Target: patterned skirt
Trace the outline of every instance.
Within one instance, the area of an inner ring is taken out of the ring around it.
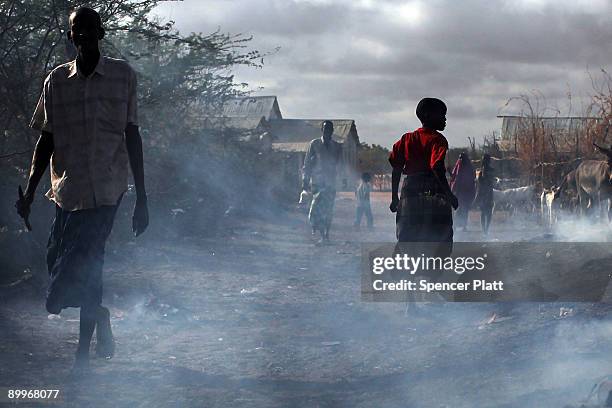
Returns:
[[[335,188],[329,186],[313,185],[312,189],[313,195],[309,212],[309,220],[313,228],[317,228],[321,230],[331,227],[336,192]]]
[[[46,308],[49,313],[59,314],[62,309],[68,307],[80,307],[86,304],[93,305],[101,305],[103,288],[102,283],[102,271],[104,259],[105,243],[112,229],[115,215],[121,198],[115,206],[102,206],[97,208],[74,211],[66,211],[56,205],[56,213],[48,243],[47,254],[47,264],[50,277],[50,282],[47,292]]]
[[[415,182],[414,178],[406,178],[402,187],[400,202],[396,216],[396,235],[399,242],[437,242],[441,243],[438,256],[449,256],[452,250],[453,229],[452,207],[447,201],[444,195],[438,192],[434,182],[428,187],[426,182],[419,181],[416,185],[420,187],[420,191],[415,189]]]

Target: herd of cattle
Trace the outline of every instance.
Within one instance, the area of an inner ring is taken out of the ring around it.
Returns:
[[[504,189],[493,189],[494,209],[509,211],[511,215],[516,210],[535,212],[539,209],[542,223],[549,226],[555,223],[561,214],[581,216],[601,216],[602,210],[609,223],[612,221],[612,150],[598,147],[600,151],[608,156],[608,160],[584,160],[573,170],[568,172],[556,185],[549,188],[533,185],[521,187]],[[504,180],[496,179],[498,187],[503,185]]]

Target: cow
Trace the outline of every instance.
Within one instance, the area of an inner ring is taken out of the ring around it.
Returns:
[[[535,186],[527,186],[502,190],[493,189],[494,210],[496,208],[502,209],[501,208],[507,209],[510,213],[512,215],[515,209],[522,206],[525,208],[533,209],[533,202],[535,194]]]
[[[575,211],[578,207],[579,202],[578,191],[576,185],[576,168],[565,175],[559,187],[559,202],[558,204],[559,208],[570,213]],[[590,201],[587,205],[588,208],[590,208],[591,204]]]
[[[608,157],[608,161],[592,160],[585,160],[575,169],[575,180],[579,201],[580,214],[584,215],[588,214],[592,208],[597,208],[598,214],[601,212],[602,203],[606,204],[608,222],[612,221],[612,207],[609,202],[612,198],[612,149],[607,149],[594,144],[597,149]]]

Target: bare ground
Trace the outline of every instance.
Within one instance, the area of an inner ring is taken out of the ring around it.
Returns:
[[[0,293],[0,388],[60,388],[61,405],[79,407],[559,407],[584,399],[596,379],[612,372],[612,324],[609,307],[600,305],[516,304],[503,308],[508,318],[492,324],[484,324],[491,313],[500,311],[498,304],[445,304],[434,308],[428,315],[415,315],[399,303],[366,303],[360,301],[360,242],[391,242],[394,238],[394,221],[382,196],[373,197],[376,230],[357,232],[351,228],[354,204],[349,194],[337,198],[335,225],[330,246],[315,246],[304,214],[297,213],[246,221],[228,220],[226,230],[216,239],[148,236],[125,245],[109,242],[105,272],[105,304],[110,307],[117,346],[116,356],[110,360],[93,360],[90,377],[73,378],[69,374],[78,334],[78,311],[65,310],[59,319],[50,319],[44,309],[44,297],[27,283]],[[491,239],[505,240],[539,236],[544,232],[532,224],[515,224],[498,218]],[[457,240],[481,240],[473,213],[471,232],[457,234]],[[559,317],[560,306],[573,308],[573,316]]]

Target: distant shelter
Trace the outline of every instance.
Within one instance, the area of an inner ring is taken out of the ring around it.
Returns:
[[[276,96],[259,96],[257,97],[248,97],[232,98],[224,103],[222,111],[224,117],[233,118],[251,118],[260,119],[262,116],[267,121],[282,119],[282,115],[280,109]]]
[[[549,117],[507,116],[497,116],[502,119],[501,139],[498,143],[500,150],[505,153],[519,153],[521,146],[529,143],[537,145],[532,147],[544,154],[554,153],[556,155],[581,155],[581,143],[588,137],[588,133],[598,124],[601,119],[595,117],[561,116]]]
[[[290,159],[289,166],[295,166],[296,170],[288,169],[286,170],[293,173],[297,170],[300,173],[309,144],[313,139],[320,138],[322,134],[321,127],[324,119],[284,119],[270,122],[270,130],[273,142],[271,147],[276,151],[287,154]],[[334,127],[333,139],[342,145],[342,158],[338,170],[338,187],[345,190],[353,188],[357,178],[357,151],[359,144],[359,139],[354,119],[332,119]]]
[[[242,134],[241,140],[262,144],[261,149],[269,149],[280,158],[281,166],[279,173],[283,184],[292,189],[298,189],[302,178],[301,171],[310,140],[322,137],[321,125],[324,119],[289,119],[283,118],[276,96],[262,96],[252,97],[231,98],[223,105],[222,117],[206,118],[204,127],[224,130]],[[332,119],[334,126],[333,139],[342,144],[342,158],[338,170],[338,189],[353,189],[358,178],[357,167],[357,150],[359,146],[359,138],[354,120],[348,119]]]
[[[497,116],[502,119],[501,137],[495,144],[501,155],[501,159],[497,164],[502,170],[502,177],[520,178],[522,184],[539,182],[546,187],[558,182],[563,176],[576,167],[583,157],[592,157],[594,153],[593,142],[610,144],[605,140],[606,134],[601,139],[601,119],[596,117],[564,116],[547,117],[513,116]]]

